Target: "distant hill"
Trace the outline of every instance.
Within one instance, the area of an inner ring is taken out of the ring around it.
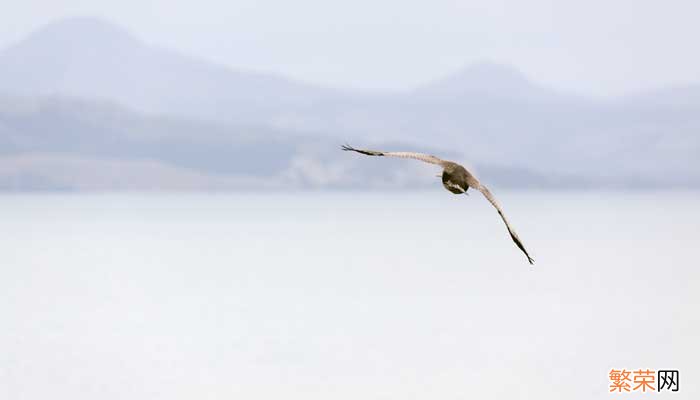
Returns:
[[[121,28],[100,19],[90,18],[71,18],[53,23],[40,29],[22,41],[0,52],[0,92],[30,96],[65,95],[79,97],[113,100],[145,112],[179,115],[195,118],[232,122],[248,122],[272,117],[280,111],[321,101],[333,92],[270,75],[238,71],[205,62],[141,42]]]
[[[243,189],[270,190],[369,188],[389,189],[439,187],[434,168],[427,164],[369,158],[342,152],[336,141],[312,136],[288,138],[282,133],[265,127],[245,126],[227,126],[167,117],[145,116],[109,102],[91,102],[56,97],[38,100],[14,97],[0,97],[0,190],[239,190]],[[528,187],[560,187],[571,184],[571,180],[544,176],[517,168],[500,168],[478,165],[477,169],[497,185]],[[444,149],[425,148],[421,150],[459,159],[460,155]],[[397,142],[380,145],[411,150],[419,150],[409,144]]]
[[[480,174],[507,187],[619,187],[700,186],[700,85],[659,89],[614,99],[592,99],[550,89],[533,82],[513,67],[492,63],[478,63],[409,91],[380,93],[348,92],[301,83],[273,75],[248,72],[212,64],[147,44],[107,21],[91,18],[69,18],[44,27],[0,53],[0,129],[0,162],[7,173],[4,187],[43,186],[51,186],[52,179],[36,178],[41,170],[49,170],[71,158],[81,158],[81,168],[92,163],[157,163],[164,168],[175,168],[167,174],[193,173],[210,183],[204,184],[189,176],[190,187],[219,187],[270,186],[281,187],[346,187],[369,186],[386,179],[398,188],[426,182],[413,179],[406,163],[386,168],[376,160],[351,161],[336,152],[338,145],[347,141],[359,146],[388,146],[392,149],[412,148],[435,152],[478,167]],[[59,187],[94,187],[62,182]],[[32,170],[25,180],[20,173]],[[154,178],[143,182],[163,182]]]
[[[515,68],[491,62],[483,62],[468,66],[450,75],[426,84],[415,89],[414,94],[421,96],[460,96],[466,93],[510,98],[515,96],[522,97],[538,97],[544,94],[549,94],[551,91],[533,84],[528,78]]]

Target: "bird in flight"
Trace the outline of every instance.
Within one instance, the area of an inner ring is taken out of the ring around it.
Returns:
[[[451,161],[443,160],[439,158],[428,154],[409,152],[388,152],[357,149],[348,145],[344,145],[340,148],[345,151],[353,151],[362,154],[372,156],[383,156],[414,159],[429,163],[438,165],[443,168],[441,177],[443,185],[447,190],[455,194],[466,194],[470,187],[481,192],[491,204],[495,207],[506,226],[513,241],[517,246],[526,256],[530,264],[534,263],[518,236],[506,218],[500,206],[493,195],[486,186],[482,185],[470,172],[461,165]]]

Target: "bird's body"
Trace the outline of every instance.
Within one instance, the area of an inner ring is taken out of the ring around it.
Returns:
[[[341,148],[346,151],[352,151],[371,156],[385,156],[414,159],[441,166],[443,169],[441,177],[444,188],[454,194],[466,194],[470,187],[481,192],[496,209],[504,222],[512,239],[517,246],[526,256],[530,265],[535,262],[529,255],[518,236],[510,225],[503,212],[492,193],[475,177],[465,168],[461,165],[451,161],[443,160],[437,157],[427,154],[410,152],[388,152],[369,150],[360,150],[346,145]]]
[[[441,176],[443,185],[447,190],[455,194],[462,194],[467,192],[470,187],[478,188],[479,183],[474,176],[470,173],[462,166],[456,163],[447,161],[443,167],[443,171]]]

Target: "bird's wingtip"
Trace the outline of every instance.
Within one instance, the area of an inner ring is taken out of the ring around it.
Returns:
[[[348,143],[341,145],[341,149],[344,151],[354,151],[354,147],[353,149]]]

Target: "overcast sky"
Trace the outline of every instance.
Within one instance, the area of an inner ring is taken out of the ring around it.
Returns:
[[[510,64],[520,69],[534,80],[557,88],[574,90],[584,94],[612,95],[676,83],[700,83],[700,54],[698,50],[700,1],[589,0],[585,1],[540,0],[524,1],[514,0],[462,1],[359,0],[336,2],[324,0],[22,0],[3,6],[0,15],[0,46],[7,46],[45,23],[67,16],[100,16],[120,24],[148,42],[239,68],[273,72],[324,85],[353,88],[407,88],[454,71],[472,62],[487,60]]]

